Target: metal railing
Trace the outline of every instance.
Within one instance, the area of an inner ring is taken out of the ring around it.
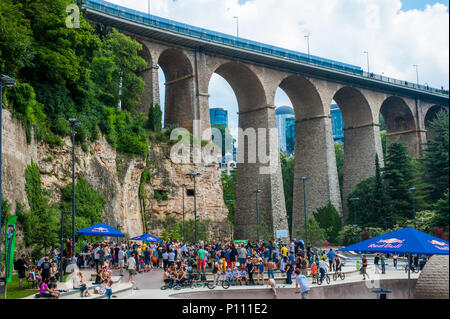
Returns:
[[[414,83],[391,78],[372,73],[364,72],[361,67],[311,55],[261,43],[193,26],[138,11],[114,4],[101,0],[83,0],[83,6],[126,19],[183,34],[209,41],[245,49],[290,60],[319,66],[354,74],[388,83],[405,86],[424,91],[449,95],[449,90],[438,89],[423,85],[414,84]]]

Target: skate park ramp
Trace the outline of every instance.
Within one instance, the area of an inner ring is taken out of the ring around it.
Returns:
[[[378,287],[369,281],[360,281],[331,285],[313,286],[309,293],[309,299],[376,299],[380,298],[379,294],[370,292]],[[274,297],[271,289],[266,286],[261,286],[265,288],[245,289],[230,289],[226,290],[219,287],[213,290],[173,294],[169,297],[175,298],[188,299],[273,299]],[[389,299],[408,299],[408,279],[388,279],[386,280],[381,280],[380,283],[383,289],[393,291],[386,296]],[[295,284],[292,288],[279,288],[277,299],[298,299],[302,297],[295,293]],[[417,279],[411,279],[411,295],[414,299],[414,292]]]

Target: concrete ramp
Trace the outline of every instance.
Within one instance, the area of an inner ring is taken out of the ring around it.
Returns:
[[[352,282],[334,285],[315,286],[310,290],[309,299],[378,299],[379,295],[370,291],[376,288],[367,288],[365,281]],[[172,295],[169,297],[187,299],[273,299],[273,294],[270,288],[252,289],[232,289],[226,290],[218,288],[208,291],[181,293]],[[405,279],[389,279],[380,281],[384,290],[391,290],[394,292],[388,295],[388,299],[408,299],[408,281]],[[298,299],[302,297],[295,293],[295,288],[279,288],[278,299]],[[411,279],[411,285],[412,297],[414,292],[417,279]]]

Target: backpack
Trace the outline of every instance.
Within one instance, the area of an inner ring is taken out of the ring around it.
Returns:
[[[19,259],[13,262],[15,263],[13,264],[14,266],[14,270],[19,270],[19,262],[18,264]]]
[[[203,281],[206,281],[206,275],[203,271],[201,274],[201,279],[199,280]]]

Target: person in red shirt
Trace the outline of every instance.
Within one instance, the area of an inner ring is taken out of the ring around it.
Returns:
[[[312,284],[315,284],[316,283],[317,275],[317,267],[316,263],[313,263],[311,267]]]

